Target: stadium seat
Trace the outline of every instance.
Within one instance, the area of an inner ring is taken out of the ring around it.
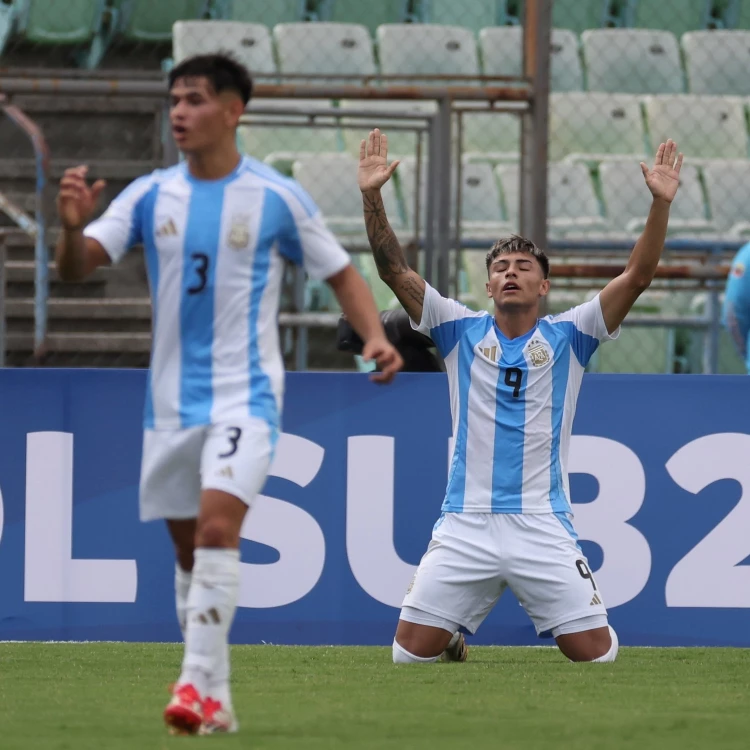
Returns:
[[[586,31],[581,35],[583,56],[587,72],[587,88],[591,91],[640,94],[655,93],[680,93],[684,91],[683,76],[677,39],[671,32],[639,29],[596,29]]]
[[[479,36],[484,75],[517,76],[522,75],[522,63],[523,29],[518,26],[484,28],[480,31]],[[581,91],[583,87],[583,72],[578,50],[578,39],[572,31],[561,29],[552,29],[550,51],[551,57],[550,88],[554,91]]]
[[[359,160],[348,154],[338,153],[321,153],[319,154],[302,156],[294,162],[292,174],[309,193],[320,208],[331,230],[341,235],[360,240],[364,238],[365,230],[361,195],[357,187],[356,177]],[[403,228],[394,188],[390,181],[383,186],[382,193],[384,204],[391,224],[395,230]]]
[[[554,28],[570,29],[579,34],[587,29],[602,27],[606,23],[609,0],[555,0],[553,7],[552,24]]]
[[[695,94],[732,95],[750,96],[750,31],[726,30],[688,32],[682,38],[681,43],[684,54],[689,91]]]
[[[600,215],[599,204],[595,194],[589,170],[583,164],[549,163],[548,168],[548,229],[551,234],[563,235],[572,234],[578,235],[605,232],[609,228],[605,219]],[[519,218],[520,196],[519,165],[508,165],[496,166],[496,172],[501,184],[505,205],[505,214],[512,225],[518,225]]]
[[[207,18],[209,6],[207,0],[152,0],[125,0],[122,5],[122,19],[121,32],[124,38],[129,41],[150,42],[169,42],[172,37],[172,31],[174,23],[180,20]]]
[[[178,21],[173,26],[173,56],[176,63],[192,55],[228,51],[249,68],[254,75],[276,73],[271,37],[267,28],[262,25],[228,21],[198,20],[200,21]]]
[[[340,139],[336,121],[333,117],[320,118],[320,122],[331,127],[309,128],[310,117],[308,113],[312,111],[332,108],[334,103],[329,100],[273,99],[251,99],[248,110],[239,129],[238,137],[245,151],[255,158],[266,161],[284,172],[291,173],[292,163],[303,153],[334,152],[340,150]],[[261,115],[252,113],[259,108],[278,110],[285,108],[293,110],[300,110],[301,114],[275,113]]]
[[[712,220],[721,231],[740,236],[746,233],[750,219],[750,162],[730,162],[720,161],[704,163],[703,174]]]
[[[505,220],[498,186],[492,167],[487,163],[476,163],[464,160],[461,172],[461,221],[462,237],[476,239],[494,239],[510,231],[510,223]],[[397,170],[408,228],[414,230],[415,226],[416,171],[416,159],[412,157],[405,157]],[[427,163],[423,160],[420,187],[420,234],[424,233],[426,218],[427,180]],[[450,225],[455,231],[455,211],[450,216]],[[455,172],[452,184],[455,185]]]
[[[381,72],[385,75],[404,76],[415,78],[422,76],[476,76],[479,72],[476,46],[473,34],[470,30],[453,26],[406,24],[385,24],[377,28],[377,37]],[[441,80],[433,80],[429,83],[439,84]],[[452,82],[448,78],[445,83]],[[461,83],[454,80],[454,84]]]
[[[427,23],[451,25],[466,27],[476,32],[485,27],[495,26],[499,22],[497,0],[472,0],[468,2],[456,2],[456,0],[422,0],[422,20]]]
[[[659,144],[669,138],[676,141],[681,151],[686,154],[692,163],[706,159],[745,159],[747,155],[747,136],[743,103],[740,98],[696,95],[647,96],[644,101],[651,143],[651,151],[655,152]]]
[[[340,74],[369,76],[375,74],[376,70],[370,35],[364,26],[352,24],[324,23],[278,24],[273,31],[279,63],[280,74],[297,74],[329,76]],[[300,79],[297,83],[314,83],[316,79]],[[333,83],[336,79],[324,78],[321,82]],[[353,83],[340,78],[338,82]]]
[[[613,225],[631,232],[642,232],[651,204],[651,195],[646,185],[639,165],[635,160],[629,161],[602,163],[599,172],[603,197],[608,218]],[[669,232],[716,232],[716,227],[705,218],[706,212],[698,167],[684,163],[680,175],[680,189],[671,207],[669,223]]]
[[[224,6],[222,17],[236,21],[264,25],[271,28],[280,23],[293,23],[304,19],[305,0],[255,0],[223,0]]]
[[[493,112],[487,107],[488,112],[468,112],[462,115],[462,128],[464,152],[469,161],[514,162],[520,158],[521,116],[505,112]],[[474,106],[484,107],[482,102],[475,102]]]
[[[631,157],[637,162],[645,158],[647,153],[647,142],[644,129],[639,98],[633,95],[620,94],[571,92],[551,94],[550,99],[549,126],[549,157],[552,162],[565,158],[570,161],[586,160],[595,162],[611,158]]]
[[[356,23],[366,26],[371,34],[375,35],[377,27],[383,24],[394,23],[399,24],[410,20],[407,0],[379,0],[375,2],[366,3],[361,0],[324,0],[321,6],[321,20],[346,23]]]
[[[377,100],[360,99],[356,100],[339,100],[339,107],[343,110],[365,110],[373,112],[382,112],[384,116],[350,118],[341,117],[341,125],[346,151],[358,157],[361,140],[367,137],[370,130],[376,127],[380,128],[388,137],[389,160],[399,157],[416,154],[417,136],[415,131],[393,130],[390,125],[419,127],[425,125],[425,121],[418,119],[408,119],[390,120],[386,118],[390,114],[433,114],[437,108],[435,102],[426,100]],[[428,141],[426,135],[423,139],[423,154],[427,155]]]
[[[118,21],[118,11],[116,7],[107,8],[108,22],[105,29],[105,0],[68,0],[64,3],[54,0],[7,0],[0,5],[0,54],[4,49],[9,39],[15,34],[22,39],[31,43],[57,45],[91,45],[80,57],[82,65],[93,69],[99,63],[112,37]]]
[[[627,26],[642,29],[656,29],[667,30],[680,38],[684,33],[696,30],[705,29],[710,15],[711,0],[679,0],[679,11],[674,3],[667,0],[631,0],[627,14]]]

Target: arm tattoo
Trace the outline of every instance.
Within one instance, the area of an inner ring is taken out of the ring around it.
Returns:
[[[397,238],[388,221],[380,194],[363,194],[365,223],[369,240],[380,276],[385,281],[408,270],[408,265],[403,251]]]
[[[406,297],[414,302],[421,307],[424,304],[425,290],[421,285],[415,282],[414,278],[408,277],[401,286],[401,293]]]

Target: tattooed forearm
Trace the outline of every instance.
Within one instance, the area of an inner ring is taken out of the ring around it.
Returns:
[[[420,306],[423,306],[425,294],[424,282],[417,278],[411,277],[407,277],[399,291],[399,299],[403,296],[406,297]]]
[[[385,211],[382,197],[379,192],[363,193],[365,223],[369,240],[378,271],[382,279],[386,281],[396,275],[407,272],[408,266],[404,253],[396,236],[389,224]]]

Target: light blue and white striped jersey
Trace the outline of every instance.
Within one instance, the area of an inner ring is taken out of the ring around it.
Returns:
[[[350,257],[326,227],[313,201],[296,182],[255,160],[244,156],[236,169],[222,180],[206,181],[192,177],[184,163],[169,169],[156,171],[133,182],[84,233],[101,243],[114,263],[132,246],[143,242],[153,304],[153,343],[145,412],[146,428],[175,429],[259,416],[277,429],[282,404],[284,373],[278,338],[277,315],[285,259],[301,264],[314,279],[327,279],[349,265]]]
[[[544,317],[528,334],[511,340],[505,337],[487,312],[474,312],[454,300],[444,298],[427,284],[422,319],[414,328],[431,337],[444,358],[448,377],[453,425],[453,448],[446,496],[441,510],[446,512],[517,513],[570,512],[567,458],[573,419],[584,370],[601,341],[616,338],[620,329],[609,335],[604,322],[599,297],[559,315]]]

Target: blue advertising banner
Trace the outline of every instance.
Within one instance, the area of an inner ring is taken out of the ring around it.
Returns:
[[[267,484],[243,528],[241,588],[232,642],[315,644],[390,644],[401,600],[437,520],[447,477],[451,428],[444,375],[401,375],[392,387],[375,387],[364,375],[293,373],[288,376],[284,430]],[[750,379],[743,376],[585,376],[568,461],[577,530],[623,645],[750,645]],[[144,371],[2,370],[0,384],[0,639],[172,641],[180,638],[174,611],[174,553],[163,523],[139,523],[137,501],[145,375]],[[471,641],[482,644],[538,644],[530,621],[509,591]]]

